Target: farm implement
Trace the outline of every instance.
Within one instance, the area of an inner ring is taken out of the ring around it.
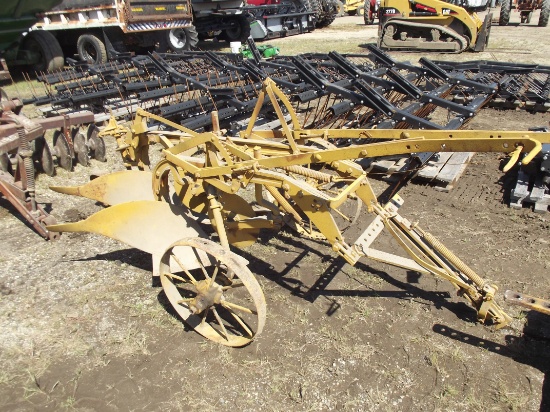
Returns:
[[[462,63],[440,62],[422,58],[418,65],[396,61],[372,44],[367,55],[342,55],[338,53],[277,56],[268,60],[263,59],[254,43],[248,44],[254,58],[245,59],[241,55],[206,52],[186,52],[182,54],[155,54],[125,58],[105,64],[72,63],[69,70],[38,74],[47,92],[42,96],[35,85],[29,85],[35,97],[24,101],[42,107],[45,117],[36,121],[59,129],[48,143],[41,136],[31,146],[36,150],[33,155],[38,170],[53,173],[52,161],[69,171],[75,162],[87,166],[90,158],[105,159],[103,140],[97,137],[98,129],[89,123],[65,123],[83,112],[92,112],[95,123],[109,119],[111,114],[118,118],[131,118],[139,107],[196,132],[213,130],[212,112],[216,110],[218,126],[234,136],[245,129],[258,101],[263,81],[269,77],[284,91],[299,117],[301,129],[370,129],[462,129],[483,107],[522,108],[532,111],[548,111],[550,107],[550,70],[545,66],[479,61]],[[269,104],[264,104],[258,114],[257,125],[267,128],[280,126],[280,119],[273,114]],[[513,195],[518,204],[538,197],[522,187]],[[341,147],[350,143],[346,138],[334,142]],[[546,209],[545,194],[539,208]],[[423,154],[423,164],[433,154]],[[441,111],[446,112],[444,116],[432,116]],[[13,152],[10,161],[15,162]]]
[[[55,172],[56,165],[71,171],[75,157],[81,163],[87,165],[91,154],[98,160],[105,160],[105,150],[104,141],[97,136],[98,131],[94,124],[94,114],[88,111],[38,119],[30,119],[21,112],[23,105],[19,99],[9,99],[2,90],[0,100],[0,194],[7,199],[25,220],[45,239],[55,239],[59,237],[58,233],[48,231],[45,226],[54,223],[55,219],[40,206],[36,196],[35,174],[37,170],[52,176]],[[53,146],[51,149],[44,135],[49,130],[53,130]]]
[[[449,281],[475,310],[479,321],[502,327],[512,321],[496,301],[497,287],[479,275],[431,234],[399,214],[403,199],[395,192],[386,203],[379,201],[364,170],[355,160],[388,155],[448,151],[502,152],[511,155],[505,170],[518,163],[527,164],[540,152],[542,144],[550,141],[550,133],[470,131],[303,128],[297,114],[288,98],[271,78],[263,81],[246,128],[236,136],[229,136],[220,129],[216,110],[212,114],[212,131],[198,132],[139,108],[131,127],[120,126],[113,118],[101,134],[114,136],[129,170],[99,177],[80,187],[52,187],[54,191],[86,197],[110,206],[82,221],[48,226],[49,230],[57,232],[93,232],[113,238],[152,254],[154,275],[159,277],[166,296],[182,319],[200,334],[223,345],[239,347],[249,343],[263,331],[266,315],[266,302],[259,284],[237,251],[254,243],[262,230],[280,230],[285,226],[298,235],[323,243],[352,266],[364,257],[423,274],[428,274]],[[349,241],[344,235],[344,227],[361,224],[357,210],[349,212],[350,203],[364,206],[372,218],[357,239]],[[266,105],[281,122],[277,129],[259,129],[255,124]],[[163,158],[150,169],[149,146],[153,143],[162,144]],[[376,239],[385,231],[397,243],[393,249],[376,248]],[[338,142],[344,140],[356,143],[339,146]]]

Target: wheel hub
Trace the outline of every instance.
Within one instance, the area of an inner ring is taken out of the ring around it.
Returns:
[[[189,302],[189,308],[193,314],[199,314],[201,313],[215,304],[219,304],[223,298],[223,291],[222,286],[216,283],[211,284],[210,279],[205,279],[200,281],[195,285],[197,294],[197,296]]]

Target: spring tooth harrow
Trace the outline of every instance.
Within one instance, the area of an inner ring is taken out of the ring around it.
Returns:
[[[504,326],[512,320],[496,302],[497,287],[479,275],[432,235],[398,213],[403,201],[397,194],[386,204],[380,204],[365,173],[355,159],[414,152],[454,151],[492,151],[510,153],[509,164],[528,163],[541,151],[541,143],[550,141],[550,133],[527,134],[523,132],[355,129],[303,129],[290,100],[277,86],[275,80],[265,79],[247,125],[238,137],[225,135],[220,129],[216,115],[212,116],[212,131],[199,133],[152,113],[138,109],[133,125],[125,129],[112,121],[110,130],[118,133],[119,147],[124,141],[134,145],[126,154],[131,164],[146,170],[130,170],[100,177],[81,187],[56,187],[55,191],[87,197],[111,205],[83,221],[50,226],[53,231],[89,231],[117,239],[153,254],[154,274],[159,276],[165,293],[178,314],[200,334],[223,345],[244,346],[260,334],[265,324],[266,306],[260,286],[246,266],[246,261],[230,250],[230,246],[242,248],[253,243],[262,229],[277,230],[284,226],[292,227],[299,235],[324,241],[351,265],[365,257],[424,274],[430,274],[449,281],[477,312],[479,321]],[[350,199],[358,199],[374,217],[357,239],[350,241],[345,238],[338,222],[344,214],[343,205]],[[278,130],[258,130],[255,125],[267,103],[282,125]],[[148,172],[147,147],[152,141],[163,144],[164,158]],[[384,231],[391,235],[402,252],[398,254],[376,249],[375,240]],[[354,140],[359,144],[339,147],[331,141]],[[163,125],[152,132],[147,123]]]
[[[370,47],[370,55],[310,54],[294,57],[279,56],[269,61],[258,58],[245,60],[236,55],[207,52],[189,52],[183,55],[155,54],[100,66],[75,66],[73,70],[41,76],[47,91],[46,95],[29,100],[39,105],[50,104],[52,113],[56,110],[91,110],[95,113],[111,111],[117,116],[131,116],[139,106],[195,130],[209,130],[212,126],[209,113],[216,109],[221,127],[235,130],[246,127],[244,123],[254,107],[263,80],[270,76],[287,93],[296,110],[304,114],[302,127],[306,128],[325,127],[366,127],[450,129],[462,127],[497,91],[497,84],[481,83],[466,79],[462,75],[450,76],[432,62],[430,68],[396,62],[375,47]],[[431,122],[426,118],[438,107],[449,111],[451,120],[447,124],[439,125]],[[468,100],[459,104],[453,102],[448,96],[466,95]]]

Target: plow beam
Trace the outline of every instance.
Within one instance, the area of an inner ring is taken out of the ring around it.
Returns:
[[[510,304],[520,306],[543,313],[550,316],[550,301],[538,298],[518,292],[507,290],[504,296],[506,302]]]
[[[100,176],[81,186],[53,186],[49,188],[60,193],[84,197],[101,202],[106,205],[115,205],[128,202],[143,200],[155,201],[152,188],[153,177],[151,172],[147,171],[132,170],[130,171],[122,171]]]
[[[153,275],[158,276],[158,271],[160,260],[165,251],[167,245],[174,243],[183,238],[194,237],[206,237],[203,231],[193,219],[184,214],[185,208],[159,201],[140,200],[118,204],[100,211],[82,221],[48,226],[47,229],[54,232],[89,232],[99,234],[123,242],[130,246],[152,254],[153,260]],[[175,252],[179,260],[188,268],[200,268],[199,263],[193,253],[186,253],[185,247],[181,247]]]

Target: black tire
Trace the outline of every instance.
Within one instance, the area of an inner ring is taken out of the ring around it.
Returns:
[[[251,29],[250,24],[246,18],[247,17],[242,16],[234,19],[235,24],[233,28],[224,30],[222,34],[223,39],[229,43],[234,42],[240,41],[242,43],[246,42],[250,34]]]
[[[320,22],[321,18],[321,8],[318,0],[309,0],[309,11],[313,13],[314,20],[314,25],[316,28],[319,27]]]
[[[499,20],[499,24],[500,26],[504,26],[508,25],[510,18],[511,4],[511,0],[501,0],[501,7]]]
[[[175,29],[167,30],[166,35],[167,45],[167,49],[171,50],[175,52],[189,51],[196,47],[198,43],[198,34],[195,27],[192,26],[187,28],[179,28]]]
[[[548,25],[550,14],[550,0],[544,0],[541,8],[538,25],[540,27],[547,27]]]
[[[364,6],[359,6],[356,11],[358,16],[364,16],[365,14],[365,10]]]
[[[33,67],[36,72],[49,72],[62,69],[64,66],[64,56],[60,45],[54,35],[47,31],[41,30],[33,30],[26,36],[23,44],[23,48],[32,52],[38,53],[40,57],[38,62],[33,64]]]
[[[317,4],[319,12],[319,16],[316,27],[321,28],[328,27],[335,20],[337,13],[337,5],[335,0],[318,0]]]
[[[90,64],[100,64],[105,63],[108,61],[106,49],[105,45],[99,38],[94,35],[90,34],[84,34],[79,37],[77,43],[77,51],[79,56],[81,60],[88,62]]]
[[[371,20],[372,13],[370,11],[370,0],[366,0],[363,5],[363,13],[364,23],[367,25],[369,25],[373,23]]]

